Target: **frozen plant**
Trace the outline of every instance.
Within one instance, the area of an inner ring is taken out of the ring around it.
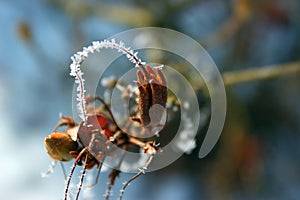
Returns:
[[[153,69],[136,56],[138,53],[125,46],[123,42],[117,43],[114,39],[94,42],[89,46],[84,48],[71,57],[72,62],[70,66],[71,71],[70,75],[75,77],[75,82],[77,86],[77,92],[76,97],[79,114],[82,121],[78,123],[72,117],[66,116],[61,116],[61,119],[50,135],[45,138],[45,146],[48,154],[54,161],[65,162],[75,159],[66,181],[64,196],[65,200],[70,196],[69,191],[73,174],[77,165],[83,165],[82,171],[75,198],[78,199],[81,189],[94,186],[97,182],[103,162],[107,159],[116,159],[118,163],[109,175],[110,180],[106,194],[108,200],[111,194],[111,189],[120,173],[120,169],[127,151],[133,151],[139,147],[148,158],[135,176],[125,183],[118,198],[122,199],[125,190],[130,183],[142,174],[145,173],[158,149],[158,145],[155,144],[156,136],[150,139],[133,137],[134,133],[129,134],[119,127],[111,110],[109,103],[99,96],[90,95],[86,95],[84,75],[80,67],[81,63],[91,54],[99,51],[104,48],[109,48],[114,49],[126,55],[129,60],[137,67],[137,78],[136,82],[137,90],[126,87],[117,86],[121,91],[127,88],[126,92],[132,92],[132,95],[136,95],[137,100],[134,115],[127,123],[127,131],[136,131],[130,128],[134,124],[138,124],[133,127],[140,127],[143,133],[149,133],[158,126],[162,127],[161,120],[162,116],[166,116],[165,110],[167,99],[167,90],[165,77],[162,71],[162,67],[158,67]],[[94,184],[90,185],[84,185],[85,172],[95,167],[99,170]],[[90,109],[95,101],[99,101],[102,106],[98,106],[94,109]],[[103,81],[102,84],[111,87],[107,83],[113,79],[112,77]],[[122,149],[121,155],[115,154],[116,148]],[[58,131],[57,129],[62,126],[66,127],[64,131]]]

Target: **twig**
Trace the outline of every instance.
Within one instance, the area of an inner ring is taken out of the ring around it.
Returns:
[[[79,184],[78,189],[76,196],[76,200],[78,200],[80,192],[82,187],[85,174],[86,170],[86,166],[88,155],[87,153],[86,156],[83,169]]]
[[[147,169],[151,162],[154,156],[154,154],[151,154],[143,168],[139,170],[139,172],[126,182],[125,182],[123,187],[120,191],[119,200],[122,200],[125,190],[129,184],[141,175],[145,173],[146,168]]]
[[[72,62],[70,65],[70,75],[74,77],[75,77],[75,83],[77,86],[77,96],[76,100],[77,100],[78,113],[80,117],[83,121],[85,126],[86,125],[87,119],[86,107],[85,96],[86,90],[84,85],[85,79],[84,81],[83,74],[84,74],[81,70],[81,65],[83,62],[89,55],[95,53],[93,52],[98,52],[102,49],[108,49],[106,48],[114,49],[121,53],[126,55],[128,60],[136,66],[138,66],[142,69],[144,69],[144,64],[146,64],[145,62],[141,62],[143,61],[137,57],[138,52],[135,52],[128,47],[126,47],[124,43],[121,41],[117,44],[114,38],[110,40],[98,41],[91,42],[93,43],[87,47],[83,47],[82,51],[79,51],[72,56],[71,57]]]
[[[53,0],[55,4],[59,7],[63,9],[76,19],[80,18],[81,19],[91,15],[103,18],[109,19],[110,21],[114,21],[118,23],[137,27],[144,26],[153,26],[155,23],[154,15],[148,10],[144,7],[133,4],[115,4],[111,2],[106,2],[94,1],[96,2],[76,0],[72,1],[67,1]]]
[[[288,75],[300,72],[300,63],[299,61],[297,62],[290,63],[279,65],[272,65],[263,67],[244,70],[239,71],[227,72],[223,73],[222,77],[225,85],[228,86],[257,80],[261,80],[273,78],[281,76]]]
[[[229,40],[239,33],[240,30],[243,29],[252,18],[253,12],[254,14],[255,5],[254,1],[248,0],[242,0],[238,1],[233,1],[232,5],[232,13],[231,15],[219,29],[215,32],[211,33],[205,38],[203,40],[204,45],[208,48],[214,48],[221,45]]]
[[[62,162],[60,162],[60,163],[64,177],[65,181],[67,180],[67,176],[65,168]]]
[[[142,141],[134,137],[130,137],[129,139],[129,143],[134,144],[142,148],[144,148],[146,145],[147,144]]]
[[[86,147],[83,149],[82,150],[77,157],[74,162],[70,172],[66,183],[64,196],[64,200],[67,200],[68,192],[71,179],[77,164],[82,155],[87,151],[87,147]]]
[[[83,188],[91,188],[95,186],[98,182],[99,177],[101,170],[101,169],[103,165],[102,161],[99,165],[97,172],[96,179],[95,177],[95,182],[94,183],[90,185],[85,185],[81,187]]]
[[[104,100],[99,96],[95,96],[95,98],[94,96],[95,100],[98,100],[102,103],[109,114],[113,122],[116,126],[118,126],[116,121],[112,113],[110,108]]]
[[[111,196],[111,191],[112,187],[114,184],[116,177],[118,177],[121,171],[118,169],[120,168],[123,161],[125,157],[126,153],[126,146],[124,146],[122,150],[121,158],[120,159],[116,168],[115,170],[114,168],[110,175],[110,177],[111,179],[106,192],[105,199],[108,200],[109,200],[110,194]]]
[[[53,171],[57,163],[57,161],[52,161],[50,165],[47,170],[47,171],[41,173],[41,177],[44,178],[48,176],[49,176],[49,173],[50,175]]]

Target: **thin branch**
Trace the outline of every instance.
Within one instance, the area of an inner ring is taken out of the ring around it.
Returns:
[[[53,173],[53,171],[57,163],[57,161],[52,161],[46,172],[42,172],[41,175],[42,178],[44,178],[48,176],[49,176],[49,174]]]
[[[87,161],[88,155],[87,153],[86,156],[83,169],[79,184],[78,189],[76,196],[76,200],[78,200],[81,189],[83,184],[84,178],[86,171],[86,167],[87,163],[86,165]]]
[[[64,177],[65,181],[67,180],[67,176],[65,168],[62,162],[60,162],[60,163]]]
[[[97,173],[94,183],[90,185],[85,185],[81,187],[83,188],[91,188],[95,186],[96,184],[97,186],[98,181],[102,166],[103,166],[103,165],[102,161],[99,165],[97,172]]]
[[[138,178],[140,175],[144,174],[151,162],[154,156],[154,154],[151,154],[143,168],[139,170],[139,172],[126,182],[125,182],[123,187],[120,191],[119,200],[122,200],[125,190],[131,182]]]
[[[105,200],[109,200],[109,198],[111,195],[112,184],[110,183],[109,182],[108,187],[105,194]]]
[[[71,180],[73,174],[77,164],[83,154],[87,151],[87,147],[85,147],[79,154],[75,160],[72,167],[70,172],[66,183],[64,196],[64,200],[67,200],[68,192]]]
[[[95,96],[95,100],[98,100],[102,103],[109,114],[113,122],[116,126],[118,126],[116,121],[112,113],[110,108],[104,100],[99,96]]]
[[[279,65],[272,65],[258,68],[254,68],[245,70],[229,72],[226,72],[222,75],[225,86],[229,86],[242,83],[258,80],[261,80],[273,78],[298,73],[300,72],[300,63],[299,61],[297,62],[290,63]]]
[[[121,41],[117,44],[114,38],[110,40],[98,41],[91,42],[93,43],[87,47],[83,47],[82,51],[80,51],[71,56],[72,63],[70,65],[70,75],[75,77],[75,82],[77,86],[77,96],[76,100],[78,101],[77,105],[79,113],[80,118],[84,121],[84,125],[86,125],[87,119],[85,96],[86,89],[85,91],[84,83],[85,81],[83,77],[84,73],[82,72],[80,67],[82,63],[89,55],[99,51],[104,48],[109,48],[114,49],[123,54],[125,54],[130,62],[135,64],[135,66],[139,66],[142,70],[145,70],[144,67],[145,62],[141,62],[143,61],[137,57],[138,52],[135,52],[128,47],[126,47],[124,43]]]
[[[84,19],[88,16],[95,16],[108,19],[111,21],[117,22],[119,24],[123,24],[138,27],[149,26],[153,26],[155,23],[155,19],[153,14],[147,8],[143,6],[139,6],[135,4],[115,4],[111,2],[97,1],[89,1],[75,0],[71,1],[51,0],[52,5],[54,3],[59,7],[64,10],[74,18]]]
[[[142,148],[144,148],[146,145],[147,144],[142,141],[134,137],[130,137],[128,141],[130,142],[128,143],[134,144]]]
[[[126,154],[126,149],[127,149],[125,145],[122,150],[121,158],[120,159],[117,166],[116,165],[116,169],[113,169],[113,170],[110,175],[109,175],[111,179],[106,192],[105,197],[106,200],[109,200],[110,194],[111,196],[112,187],[114,184],[115,180],[119,175],[121,171],[119,170],[124,159]]]

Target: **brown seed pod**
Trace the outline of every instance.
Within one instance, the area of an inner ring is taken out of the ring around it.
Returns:
[[[65,162],[69,161],[73,158],[70,154],[69,152],[72,151],[74,151],[78,149],[78,144],[77,142],[72,140],[72,139],[67,132],[53,132],[53,133],[49,135],[45,138],[44,142],[47,152],[48,155],[53,159],[59,161]]]
[[[143,126],[147,126],[150,122],[151,121],[150,114],[149,112],[151,107],[154,105],[160,105],[164,108],[165,108],[167,99],[167,93],[166,80],[160,68],[156,68],[156,72],[154,72],[150,66],[146,66],[146,67],[141,69],[137,71],[137,81],[136,83],[138,87],[138,102],[140,118],[136,118],[134,117],[131,119],[138,122]],[[163,114],[161,113],[155,113],[160,116]]]

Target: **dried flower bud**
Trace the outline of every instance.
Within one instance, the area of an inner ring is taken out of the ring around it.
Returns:
[[[53,133],[49,135],[45,138],[44,142],[47,152],[48,155],[53,159],[59,161],[69,161],[73,158],[70,154],[70,151],[74,151],[74,150],[78,149],[78,144],[77,142],[72,140],[72,139],[67,132],[53,132]]]

